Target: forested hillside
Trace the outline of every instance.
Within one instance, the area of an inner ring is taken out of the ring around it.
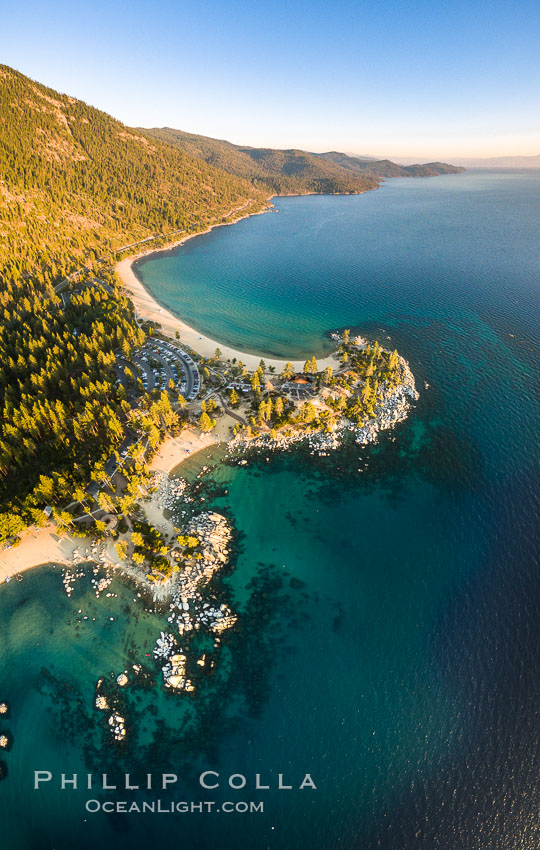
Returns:
[[[58,524],[71,519],[63,510],[73,499],[93,503],[85,489],[90,481],[103,479],[105,462],[119,446],[135,416],[115,378],[115,353],[143,343],[145,336],[134,321],[133,310],[116,285],[115,276],[96,258],[114,258],[114,249],[152,235],[183,229],[195,230],[249,204],[254,211],[266,198],[248,182],[217,170],[168,145],[131,130],[109,116],[73,98],[52,91],[4,65],[0,70],[0,541],[13,538],[28,525],[45,523],[44,507],[50,507]],[[145,396],[136,412],[138,430],[146,431],[153,445],[171,417],[168,395],[162,398]],[[52,286],[76,269],[80,273],[65,285],[64,302]],[[105,285],[94,281],[97,270]]]
[[[75,99],[46,88],[4,65],[0,65],[0,268],[10,276],[37,270],[48,279],[54,279],[78,264],[89,248],[101,252],[161,232],[187,228],[195,223],[199,226],[245,203],[251,197],[262,199],[251,184],[214,169],[176,149],[129,128],[102,112]]]
[[[319,154],[298,150],[279,150],[238,146],[226,141],[214,139],[168,128],[144,130],[155,139],[170,143],[193,156],[232,174],[250,180],[253,185],[264,187],[276,194],[311,192],[344,193],[349,192],[361,192],[378,187],[382,179],[393,177],[417,177],[459,172],[465,169],[442,163],[429,163],[422,165],[401,166],[388,160],[377,160],[350,156],[336,151]]]
[[[376,188],[380,182],[379,178],[371,174],[355,174],[332,162],[324,160],[316,155],[300,150],[279,150],[260,148],[241,147],[225,141],[213,139],[166,128],[145,131],[155,139],[172,144],[181,150],[229,173],[250,181],[255,186],[263,189],[272,194],[289,194],[310,192],[321,193],[357,193]]]
[[[440,162],[432,162],[423,164],[399,165],[387,159],[380,160],[368,159],[348,155],[340,152],[333,151],[315,155],[326,161],[330,161],[350,172],[356,174],[375,174],[381,178],[404,177],[426,177],[444,174],[454,174],[464,172],[464,168]]]
[[[58,507],[84,495],[84,487],[92,476],[98,476],[107,458],[122,439],[128,406],[115,384],[114,350],[138,344],[145,335],[135,327],[130,306],[118,292],[111,294],[101,286],[89,285],[72,297],[67,309],[49,285],[37,288],[32,279],[3,283],[0,295],[0,396],[1,400],[0,463],[0,539],[10,538],[30,523],[44,524],[44,505]]]

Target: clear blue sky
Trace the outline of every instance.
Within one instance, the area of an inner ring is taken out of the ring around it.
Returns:
[[[536,0],[416,0],[309,0],[201,0],[197,2],[90,0],[21,0],[3,6],[0,27],[0,60],[37,80],[82,99],[135,126],[170,126],[247,144],[423,158],[460,156],[540,153],[540,3]]]

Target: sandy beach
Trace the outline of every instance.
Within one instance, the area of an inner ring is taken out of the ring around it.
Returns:
[[[160,445],[148,467],[150,472],[160,472],[169,473],[184,460],[204,448],[220,441],[220,436],[215,432],[204,434],[192,428],[183,430],[178,437],[166,437]]]
[[[220,348],[223,360],[237,358],[252,371],[257,368],[261,359],[261,355],[242,352],[232,348],[219,341],[203,335],[160,305],[145,288],[134,272],[132,266],[134,262],[142,257],[179,246],[189,239],[203,234],[199,233],[188,236],[157,251],[147,250],[120,261],[116,266],[116,270],[133,302],[139,319],[146,319],[160,323],[164,333],[174,338],[177,331],[180,335],[180,340],[202,356],[208,358],[214,355],[216,348]],[[339,363],[333,355],[318,361],[318,365],[321,370],[329,366],[337,368]],[[264,357],[263,358],[267,366],[274,366],[279,372],[285,365],[287,360]],[[306,359],[312,357],[312,352],[307,352],[304,360],[291,361],[296,371],[302,371]],[[213,227],[203,232],[208,233]]]
[[[45,528],[21,534],[21,542],[18,546],[0,552],[0,585],[7,578],[35,567],[49,563],[70,564],[75,549],[92,561],[92,540],[79,538],[75,539],[66,534],[61,536],[57,534],[53,525],[49,524]],[[166,437],[148,466],[150,472],[158,471],[168,474],[186,459],[206,447],[230,439],[229,427],[235,425],[235,420],[225,414],[218,419],[216,428],[209,434],[202,433],[196,428],[186,428],[176,437]],[[166,520],[155,496],[142,503],[149,522],[172,534],[173,527],[170,521]],[[118,559],[114,549],[114,541],[110,540],[105,543],[110,564],[114,564]]]
[[[21,542],[19,546],[0,552],[0,582],[4,582],[6,578],[35,566],[48,563],[63,563],[72,553],[77,544],[68,537],[61,537],[55,533],[54,527],[51,525],[38,531],[27,532],[21,536]]]
[[[75,539],[66,534],[61,536],[57,534],[54,526],[50,524],[42,529],[26,532],[21,535],[21,542],[18,546],[0,552],[0,584],[8,578],[32,568],[47,564],[66,564],[70,563],[75,550],[92,561],[92,548],[94,540],[79,538]],[[105,543],[110,561],[117,560],[113,548],[113,540]]]

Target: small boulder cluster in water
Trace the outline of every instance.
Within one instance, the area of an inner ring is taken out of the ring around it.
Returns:
[[[97,546],[92,546],[90,552],[84,556],[79,553],[78,550],[74,550],[72,561],[73,564],[81,565],[90,561],[94,562],[93,575],[91,582],[95,592],[96,598],[99,598],[100,594],[109,587],[113,579],[111,571],[108,569],[109,563],[105,558],[106,553],[104,549],[100,550]],[[76,581],[84,577],[88,573],[83,569],[73,570],[68,565],[62,572],[62,580],[64,588],[69,599],[72,595]],[[98,575],[103,568],[106,567],[105,575]],[[106,594],[110,596],[114,594]]]
[[[0,750],[7,751],[11,749],[13,740],[10,732],[0,729]],[[9,704],[5,701],[0,701],[0,720],[9,719]],[[7,771],[8,773],[7,765],[4,761],[0,760],[0,780],[7,778]]]
[[[84,571],[72,572],[69,568],[64,571],[62,579],[65,591],[69,599],[73,593],[75,581],[85,575]]]
[[[119,695],[109,688],[103,693],[105,677],[101,677],[96,684],[96,688],[94,704],[97,710],[110,713],[106,721],[106,725],[114,741],[118,743],[125,741],[127,735],[126,720],[119,711]],[[124,688],[130,681],[127,669],[116,675],[111,672],[111,678],[115,679],[116,683],[120,688]],[[142,666],[138,664],[134,664],[131,669],[136,675],[140,674],[142,670]]]
[[[93,587],[95,591],[96,598],[99,598],[101,593],[108,588],[111,583],[113,579],[112,575],[107,571],[106,575],[99,578],[97,578],[97,574],[99,570],[99,567],[93,569],[94,576],[91,581]],[[109,593],[105,594],[110,597],[110,596],[114,595]],[[117,594],[113,594],[116,596]]]
[[[168,623],[177,627],[179,636],[193,631],[204,630],[217,635],[236,624],[237,618],[227,605],[214,603],[205,600],[202,591],[218,570],[228,562],[232,532],[225,517],[215,512],[204,512],[192,518],[183,531],[187,534],[195,536],[200,542],[201,558],[185,565],[183,571],[175,575],[171,581]],[[189,692],[194,690],[194,685],[186,674],[187,657],[179,647],[174,634],[162,632],[156,643],[153,656],[165,662],[161,669],[166,687]],[[204,656],[196,662],[200,666],[205,666]],[[215,637],[215,643],[219,644],[219,637]]]
[[[158,639],[153,653],[155,658],[162,658],[165,662],[162,668],[164,682],[167,687],[183,690],[189,692],[194,690],[193,684],[186,676],[186,668],[187,656],[181,652],[177,650],[177,642],[175,638],[172,634],[161,632],[161,636]]]
[[[115,712],[110,716],[108,721],[109,725],[112,729],[114,740],[120,742],[124,740],[126,736],[125,718]]]

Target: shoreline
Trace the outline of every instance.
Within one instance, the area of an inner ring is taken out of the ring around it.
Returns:
[[[201,334],[159,304],[134,273],[132,266],[136,260],[164,251],[168,251],[183,244],[188,240],[208,233],[216,227],[228,226],[253,215],[259,215],[269,211],[272,206],[269,197],[267,206],[252,213],[246,213],[231,221],[217,223],[204,230],[187,236],[156,249],[146,249],[119,261],[115,268],[135,307],[137,318],[144,318],[160,323],[163,331],[174,339],[177,331],[181,334],[180,341],[201,355],[208,358],[213,357],[216,347],[222,350],[222,359],[240,359],[249,370],[255,370],[263,358],[267,366],[273,366],[280,371],[290,361],[297,372],[303,372],[304,361],[271,358],[239,351]],[[30,531],[23,535],[19,546],[0,552],[0,584],[30,569],[53,564],[68,566],[72,565],[75,550],[84,551],[87,558],[91,562],[93,543],[83,538],[74,538],[70,534],[58,535],[54,526],[48,525],[43,528]],[[217,429],[211,434],[200,433],[188,426],[176,437],[169,436],[161,443],[148,468],[149,472],[158,472],[168,477],[187,459],[208,447],[231,441],[229,430],[236,423],[233,418],[226,414],[219,419]],[[152,499],[147,507],[155,524],[170,524]],[[116,554],[110,540],[105,545],[104,555],[110,567],[118,567]],[[329,366],[335,369],[341,364],[334,354],[318,361],[319,371]]]
[[[43,528],[23,534],[19,545],[7,550],[0,551],[0,586],[8,579],[13,580],[15,576],[35,568],[54,564],[71,567],[75,550],[85,554],[89,562],[96,559],[96,553],[91,551],[96,542],[88,538],[75,538],[68,534],[59,535],[54,525],[49,524]],[[168,436],[164,439],[148,466],[149,473],[161,473],[170,478],[170,474],[187,459],[194,457],[197,453],[210,446],[226,442],[228,438],[226,428],[235,421],[225,414],[219,421],[215,432],[208,434],[199,433],[194,427],[185,428],[177,437]],[[143,508],[152,524],[160,527],[171,526],[152,495],[148,501],[142,500]],[[108,566],[123,568],[114,549],[114,541],[110,539],[97,545],[105,547]]]
[[[198,433],[193,426],[189,428],[185,428],[178,437],[166,437],[159,446],[148,466],[149,473],[160,472],[170,476],[172,471],[187,459],[192,457],[204,449],[224,441],[225,437],[214,432],[208,433]]]
[[[407,362],[401,358],[405,369],[404,381],[381,403],[377,416],[361,427],[345,421],[331,433],[320,432],[313,434],[303,431],[288,437],[273,439],[267,434],[247,440],[237,437],[231,440],[228,430],[235,420],[227,414],[219,418],[216,432],[207,434],[200,433],[192,427],[186,427],[177,437],[167,436],[148,465],[149,473],[163,476],[164,480],[172,481],[171,475],[184,461],[211,446],[229,442],[234,450],[256,449],[279,450],[291,448],[295,443],[305,440],[320,454],[339,447],[344,433],[348,431],[354,434],[357,444],[375,443],[380,432],[392,428],[409,415],[410,399],[418,399],[413,375]],[[51,524],[43,528],[26,532],[18,546],[3,552],[0,558],[0,584],[28,570],[54,564],[72,568],[75,556],[81,561],[96,562],[108,567],[130,574],[130,566],[119,560],[112,538],[97,542],[89,538],[74,538],[69,534],[59,535]],[[150,497],[139,501],[148,521],[155,527],[170,534],[173,530],[172,522],[165,515],[159,492],[153,492]]]
[[[75,538],[68,534],[60,536],[53,525],[48,525],[36,531],[29,531],[21,537],[21,541],[19,545],[1,553],[0,562],[0,585],[20,574],[34,568],[52,565],[71,566],[75,552],[84,553],[84,559],[90,561],[95,560],[95,554],[91,549],[97,545],[89,538]],[[113,560],[112,548],[112,541],[107,541],[106,546],[108,559]]]
[[[177,331],[180,335],[179,344],[183,343],[207,359],[213,357],[217,347],[222,351],[221,360],[240,360],[249,370],[254,371],[262,358],[266,365],[281,370],[287,362],[291,362],[295,371],[302,372],[305,361],[312,353],[307,354],[304,360],[292,360],[276,358],[240,351],[200,333],[159,303],[138,278],[133,269],[133,263],[145,257],[165,251],[169,251],[180,246],[189,240],[208,233],[216,227],[229,226],[246,218],[267,212],[271,207],[252,213],[248,213],[230,222],[221,222],[195,234],[191,234],[160,248],[145,250],[121,260],[116,264],[115,269],[134,305],[137,319],[144,319],[159,323],[163,332],[174,339]],[[317,358],[320,370],[329,366],[335,369],[340,363],[333,354],[321,359]]]

